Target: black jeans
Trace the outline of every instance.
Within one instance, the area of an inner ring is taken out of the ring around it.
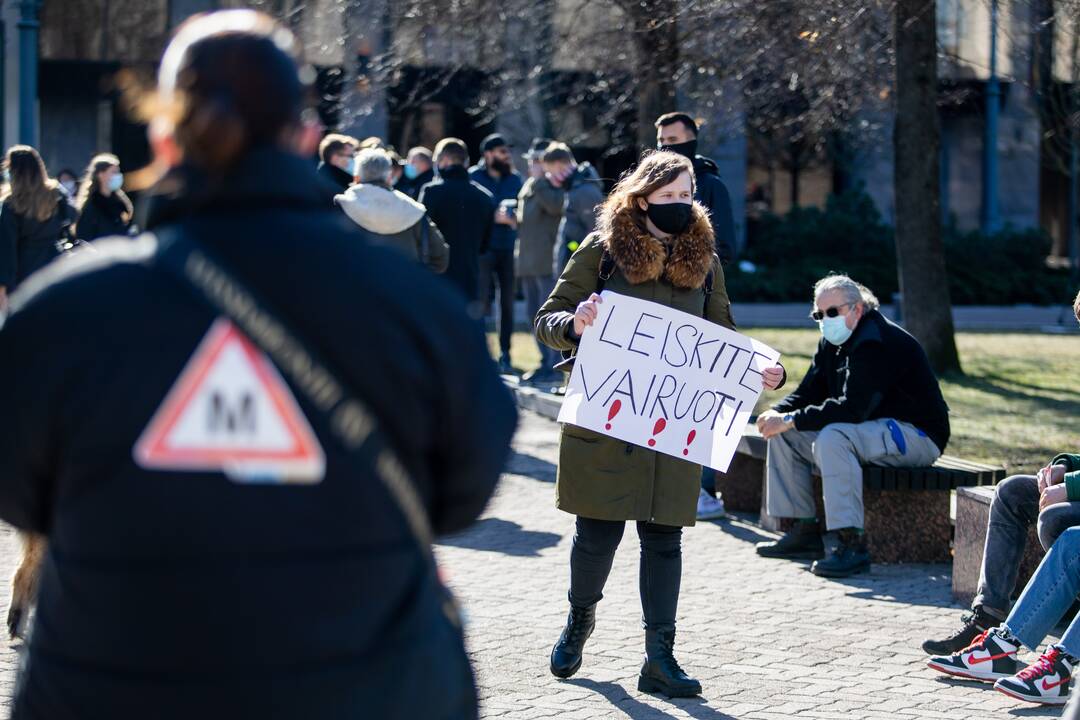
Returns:
[[[498,284],[499,305],[498,324],[500,352],[504,355],[509,355],[514,321],[515,276],[514,271],[514,249],[491,249],[485,254],[480,256],[480,277],[479,298],[486,306],[491,297],[492,281],[493,275]]]
[[[681,528],[638,521],[637,527],[641,548],[639,571],[639,589],[645,627],[651,630],[674,628],[681,582]],[[625,522],[600,520],[578,517],[571,555],[571,583],[569,599],[572,606],[581,608],[591,606],[600,600],[611,568],[615,552],[624,532]]]

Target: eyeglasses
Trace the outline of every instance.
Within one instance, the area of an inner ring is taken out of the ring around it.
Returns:
[[[840,305],[829,307],[824,311],[816,310],[810,313],[810,317],[815,321],[820,322],[825,317],[833,318],[838,316],[840,313],[840,308],[849,307],[853,303],[845,303]]]

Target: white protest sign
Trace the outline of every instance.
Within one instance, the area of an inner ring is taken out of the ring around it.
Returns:
[[[695,316],[666,306],[605,291],[595,323],[584,332],[558,420],[726,472],[762,389],[762,371],[777,364],[779,353],[758,341]]]

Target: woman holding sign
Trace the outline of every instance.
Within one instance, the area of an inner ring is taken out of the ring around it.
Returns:
[[[702,466],[566,423],[562,430],[556,490],[558,508],[578,516],[571,557],[570,613],[565,627],[551,654],[550,672],[561,678],[570,677],[581,667],[583,646],[594,629],[595,613],[627,520],[636,521],[641,547],[639,582],[645,629],[645,660],[638,683],[639,690],[675,697],[699,695],[702,685],[682,670],[673,655],[676,615],[681,578],[681,527],[694,525]],[[675,153],[662,151],[648,154],[633,172],[623,177],[602,206],[596,232],[588,236],[570,260],[535,320],[537,339],[557,350],[574,352],[582,336],[597,318],[601,289],[665,305],[735,329],[707,211],[693,200],[695,182],[691,161]],[[784,371],[778,366],[763,371],[764,387],[774,389],[783,383]]]

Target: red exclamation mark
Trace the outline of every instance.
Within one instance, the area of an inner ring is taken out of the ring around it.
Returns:
[[[610,421],[617,415],[620,410],[622,405],[621,400],[616,399],[609,408],[608,417],[608,421],[605,426],[605,429],[611,430],[612,426]]]
[[[684,448],[683,453],[684,456],[688,455],[689,450],[689,446],[694,440],[696,436],[696,430],[691,430],[688,435],[686,440],[687,448]]]
[[[654,447],[656,444],[655,436],[662,432],[666,426],[666,420],[661,417],[656,422],[652,433],[654,437],[649,439],[648,444],[650,447]]]

